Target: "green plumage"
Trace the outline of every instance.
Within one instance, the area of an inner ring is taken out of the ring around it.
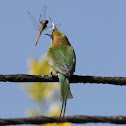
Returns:
[[[48,61],[49,64],[52,68],[52,72],[53,74],[57,74],[59,79],[60,86],[60,90],[62,103],[62,107],[60,115],[61,118],[62,111],[64,107],[64,111],[63,115],[64,117],[66,107],[66,103],[68,98],[72,98],[72,95],[70,91],[70,87],[69,80],[70,78],[73,74],[75,70],[76,60],[76,58],[75,53],[73,48],[70,44],[65,34],[59,31],[54,27],[53,29],[53,33],[51,37],[53,42],[51,46],[49,48],[47,53]],[[58,119],[60,120],[60,118]]]
[[[74,51],[73,47],[68,45],[62,44],[58,45],[55,45],[50,47],[47,54],[48,58],[48,62],[56,73],[57,72],[64,74],[66,76],[72,75],[75,70],[75,64],[76,60]]]

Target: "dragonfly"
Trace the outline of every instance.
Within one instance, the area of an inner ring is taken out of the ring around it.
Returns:
[[[41,24],[40,26],[30,12],[27,11],[27,14],[30,20],[33,25],[39,32],[39,34],[36,41],[35,46],[36,46],[43,31],[47,28],[47,23],[48,25],[49,20],[46,19],[46,15],[47,7],[48,6],[44,5],[40,14],[39,21],[40,25]]]

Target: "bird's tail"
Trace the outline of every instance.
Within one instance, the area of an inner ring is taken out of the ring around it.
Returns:
[[[60,84],[60,90],[62,103],[61,114],[60,112],[59,121],[57,122],[59,122],[63,111],[63,116],[64,118],[66,107],[66,103],[68,98],[73,98],[72,94],[70,90],[69,79],[65,76],[63,74],[59,73],[58,76]]]

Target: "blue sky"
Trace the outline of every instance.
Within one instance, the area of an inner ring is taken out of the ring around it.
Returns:
[[[46,2],[47,6],[47,18],[50,17],[52,18],[55,24],[61,24],[59,30],[65,33],[76,52],[77,60],[76,70],[75,74],[80,75],[112,76],[126,76],[126,57],[125,59],[126,51],[126,1],[124,0],[101,0],[62,0],[64,1],[54,0],[34,0],[23,0],[19,1],[15,0],[0,0],[0,40],[1,44],[0,49],[0,55],[1,59],[0,64],[0,74],[27,74],[29,69],[28,64],[28,59],[32,57],[37,59],[47,52],[49,46],[51,41],[48,36],[41,36],[41,37],[37,46],[34,46],[38,33],[32,25],[29,20],[27,16],[26,11],[30,11],[37,21],[38,21],[41,9]],[[107,116],[118,115],[122,115],[126,116],[126,109],[125,111],[126,103],[126,86],[118,86],[98,84],[71,84],[71,88],[74,98],[74,99],[68,101],[67,106],[67,112],[71,115],[100,115]],[[34,107],[34,102],[30,100],[26,92],[20,88],[22,84],[20,83],[8,83],[0,82],[0,101],[1,99],[0,108],[0,118],[9,118],[22,117],[26,116],[25,111],[30,107]],[[111,124],[96,124],[94,125],[98,125],[112,126]],[[93,124],[85,124],[88,126],[92,126]],[[45,31],[45,33],[50,33],[50,31]]]

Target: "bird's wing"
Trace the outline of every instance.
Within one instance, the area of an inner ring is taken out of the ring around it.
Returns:
[[[73,75],[73,73],[75,69],[75,65],[76,59],[74,51],[72,46],[66,45],[57,45],[50,47],[48,51],[48,62],[53,69],[54,71],[59,72],[67,76],[70,76],[72,73]]]

